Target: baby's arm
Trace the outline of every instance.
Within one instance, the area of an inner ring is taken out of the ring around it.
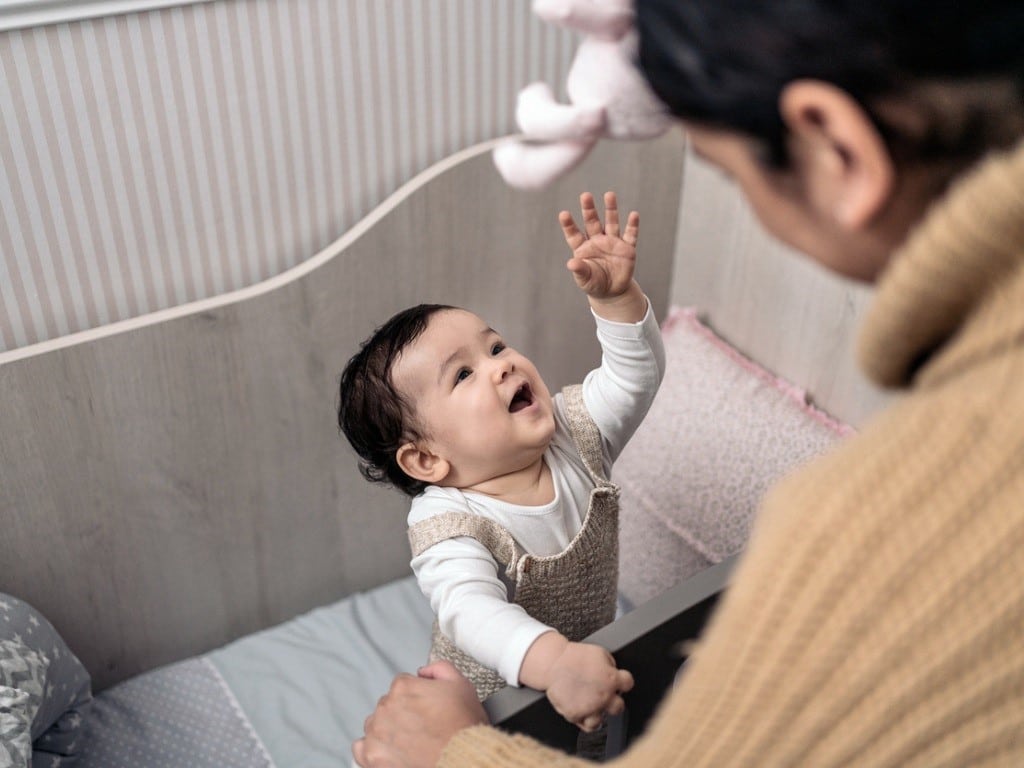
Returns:
[[[628,217],[625,228],[620,235],[616,195],[609,191],[605,195],[606,223],[602,226],[591,194],[580,195],[584,232],[580,231],[570,213],[561,211],[559,218],[566,241],[574,254],[567,264],[577,283],[586,294],[597,320],[597,333],[602,349],[601,366],[588,374],[583,383],[586,406],[602,435],[607,461],[615,460],[648,411],[664,374],[664,350],[656,318],[634,277],[640,215],[633,211]]]
[[[610,191],[604,194],[605,222],[603,226],[590,193],[583,193],[580,198],[584,231],[580,231],[570,213],[563,210],[558,216],[566,241],[574,253],[566,266],[572,272],[577,285],[586,293],[594,313],[610,321],[625,323],[637,323],[643,319],[647,310],[647,300],[638,284],[633,278],[639,227],[639,215],[635,210],[628,215],[625,229],[620,233],[616,194]]]
[[[495,668],[506,681],[545,691],[554,708],[568,720],[587,731],[598,728],[605,715],[619,714],[624,706],[621,695],[632,688],[633,680],[629,672],[617,669],[614,660],[606,650],[596,645],[570,642],[562,635],[528,615],[519,605],[508,602],[496,573],[496,565],[487,550],[474,540],[461,537],[435,544],[412,561],[421,588],[438,616],[442,631],[464,651],[486,665]]]
[[[508,600],[506,588],[498,576],[499,566],[485,547],[473,539],[460,537],[435,544],[413,559],[412,564],[420,588],[429,600],[438,620],[441,631],[461,650],[486,666],[495,669],[509,684],[516,685],[524,656],[538,637],[551,629],[530,616],[522,607]]]
[[[532,644],[523,661],[519,678],[522,684],[545,692],[553,707],[565,718],[585,731],[593,731],[601,725],[606,715],[618,715],[624,710],[624,702],[621,695],[633,688],[633,677],[629,671],[617,669],[614,659],[606,649],[594,644],[571,642],[558,632],[551,631],[542,635]]]

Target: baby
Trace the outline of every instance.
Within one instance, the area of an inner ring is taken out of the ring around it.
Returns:
[[[389,482],[413,497],[408,519],[413,571],[437,615],[430,660],[448,659],[473,682],[481,699],[508,683],[543,690],[558,713],[588,732],[600,727],[606,715],[619,714],[633,679],[604,648],[579,641],[614,619],[618,560],[618,490],[607,478],[610,467],[647,412],[664,372],[664,353],[658,326],[646,297],[633,277],[640,215],[631,212],[621,235],[615,194],[607,192],[603,226],[590,193],[581,194],[583,232],[566,210],[558,217],[572,254],[567,266],[592,308],[603,353],[601,365],[582,382],[552,397],[535,366],[476,315],[454,307],[423,304],[398,313],[377,330],[347,364],[340,383],[339,425],[361,459],[361,470],[369,480]]]

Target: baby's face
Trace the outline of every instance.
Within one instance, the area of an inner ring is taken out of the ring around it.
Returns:
[[[555,433],[552,397],[532,362],[503,343],[501,336],[476,315],[462,310],[445,310],[432,315],[424,332],[401,353],[392,370],[393,383],[414,408],[416,421],[431,451],[449,462],[452,470],[441,485],[465,488],[527,467],[540,459]]]

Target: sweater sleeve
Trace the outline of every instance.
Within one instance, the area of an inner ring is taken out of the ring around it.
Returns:
[[[601,366],[587,374],[583,384],[583,396],[589,413],[602,435],[609,461],[614,461],[644,418],[660,385],[665,369],[665,352],[657,321],[649,301],[645,318],[637,323],[619,323],[606,320],[594,314],[598,337],[602,350]]]

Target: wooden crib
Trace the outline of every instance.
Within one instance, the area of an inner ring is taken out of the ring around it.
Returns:
[[[567,254],[555,217],[560,209],[577,210],[579,192],[616,189],[622,206],[642,212],[638,277],[660,318],[673,306],[697,306],[721,336],[772,372],[802,385],[831,414],[856,427],[885,401],[856,372],[851,349],[855,326],[869,293],[826,274],[761,234],[732,185],[687,156],[680,132],[652,143],[604,144],[578,169],[546,191],[525,193],[506,188],[492,167],[488,143],[456,154],[413,179],[332,245],[285,273],[244,290],[0,354],[0,590],[28,602],[49,620],[88,670],[95,693],[154,668],[203,653],[312,609],[409,575],[405,497],[362,480],[350,449],[337,432],[335,412],[339,371],[367,333],[400,308],[423,301],[459,304],[484,315],[535,362],[553,389],[578,380],[598,359],[592,319],[564,267]],[[641,724],[668,681],[661,661],[643,668],[641,637],[663,649],[682,636],[695,635],[727,578],[728,561],[691,583],[638,608],[600,636],[632,666],[640,682],[632,711]],[[560,744],[568,737],[535,694],[508,690],[488,704],[496,719]]]

